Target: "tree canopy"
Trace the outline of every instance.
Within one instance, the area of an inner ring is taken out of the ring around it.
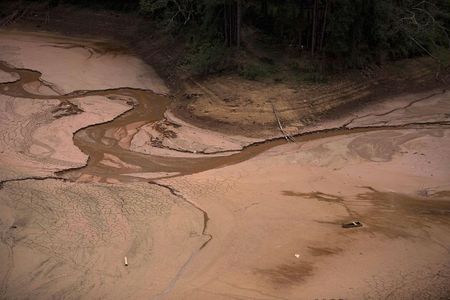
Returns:
[[[254,40],[245,31],[256,34],[261,45],[296,50],[301,55],[333,65],[337,64],[349,67],[359,67],[372,63],[376,63],[421,55],[429,55],[441,63],[450,51],[450,0],[431,0],[427,1],[415,0],[128,0],[49,0],[54,6],[61,2],[87,6],[137,12],[158,23],[161,29],[174,36],[183,37],[190,51],[191,60],[200,73],[216,72],[233,53],[245,51]]]

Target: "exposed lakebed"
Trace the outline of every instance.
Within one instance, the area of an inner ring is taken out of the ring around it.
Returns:
[[[349,115],[300,129],[291,144],[281,135],[270,138],[231,136],[205,128],[198,128],[170,113],[171,101],[159,79],[136,58],[107,44],[58,36],[15,32],[0,34],[0,71],[10,75],[0,84],[1,166],[0,213],[1,227],[0,262],[5,266],[0,273],[0,296],[8,298],[88,297],[99,298],[211,299],[212,295],[224,298],[362,298],[377,295],[381,297],[447,296],[450,207],[448,196],[450,173],[449,95],[447,91],[435,90],[420,94],[404,95],[378,103]],[[363,223],[360,229],[342,229],[341,223],[356,220]],[[130,266],[122,265],[126,255]],[[61,67],[67,59],[67,72]]]

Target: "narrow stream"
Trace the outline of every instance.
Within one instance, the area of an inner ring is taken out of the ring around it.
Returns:
[[[170,173],[154,179],[192,174],[235,164],[248,160],[269,149],[286,143],[285,139],[279,138],[247,146],[240,152],[226,156],[218,156],[204,155],[200,157],[174,157],[151,155],[130,151],[119,146],[117,140],[106,136],[106,132],[122,128],[127,125],[140,122],[147,124],[164,119],[164,114],[170,102],[168,97],[158,95],[149,90],[143,90],[127,88],[122,88],[107,90],[79,91],[57,96],[32,94],[24,89],[24,84],[35,82],[51,87],[40,79],[41,72],[11,67],[0,61],[0,70],[17,73],[21,76],[18,81],[0,84],[0,94],[21,98],[48,99],[57,99],[64,103],[72,99],[87,96],[102,96],[112,99],[135,99],[135,107],[110,122],[90,126],[80,130],[74,134],[74,144],[89,156],[88,164],[81,168],[59,172],[63,177],[75,180],[83,174],[98,176],[103,179],[112,178],[125,182],[136,181],[146,181],[150,180],[126,175],[132,173]],[[423,128],[427,125],[414,124],[407,126],[385,126],[354,128],[350,129],[344,128],[338,128],[313,132],[296,136],[296,142],[303,142],[335,136],[379,130],[387,130],[411,128]],[[101,164],[102,159],[106,153],[114,155],[128,164],[138,166],[142,169],[138,171],[127,168],[117,168]],[[429,126],[444,125],[449,124],[429,124]]]

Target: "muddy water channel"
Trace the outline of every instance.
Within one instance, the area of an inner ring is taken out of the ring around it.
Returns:
[[[210,299],[222,294],[226,298],[270,299],[351,298],[359,299],[374,295],[380,298],[409,299],[412,288],[397,289],[405,279],[417,290],[434,291],[429,295],[447,295],[449,237],[448,164],[449,126],[447,93],[438,91],[411,96],[381,108],[360,112],[345,119],[321,124],[321,128],[294,136],[296,145],[273,148],[288,143],[283,136],[247,145],[240,151],[205,153],[172,149],[151,139],[161,136],[174,142],[188,140],[184,125],[172,124],[180,136],[166,136],[162,124],[171,123],[165,116],[172,98],[148,90],[133,88],[107,88],[134,84],[91,85],[86,79],[76,87],[66,85],[67,94],[61,93],[62,83],[50,78],[44,67],[34,66],[37,71],[12,67],[0,61],[0,71],[18,74],[16,82],[0,83],[0,93],[4,99],[5,157],[5,180],[0,181],[0,245],[5,251],[1,261],[7,272],[0,286],[0,298],[49,298],[58,295],[111,299]],[[359,220],[363,227],[344,229],[341,224]],[[190,127],[195,133],[192,144],[201,140],[198,128]],[[15,163],[9,178],[8,158]],[[419,103],[438,94],[435,102]],[[395,290],[377,290],[389,285]],[[30,281],[34,288],[23,288]],[[134,151],[150,149],[147,154]],[[200,172],[220,168],[214,172]]]
[[[131,105],[131,109],[109,122],[93,125],[82,129],[76,132],[73,139],[76,146],[89,156],[88,164],[82,168],[63,171],[58,175],[74,180],[83,175],[92,175],[102,181],[108,178],[113,178],[123,182],[138,181],[148,181],[148,179],[133,176],[129,173],[137,173],[136,169],[127,167],[119,168],[101,164],[106,154],[115,156],[128,165],[137,166],[140,174],[155,173],[152,179],[157,179],[192,174],[245,161],[273,147],[284,144],[286,140],[282,137],[248,145],[241,151],[226,156],[208,155],[200,155],[196,157],[178,157],[151,155],[135,152],[119,145],[119,140],[109,133],[119,131],[134,123],[136,127],[162,120],[170,102],[168,97],[156,94],[149,90],[122,88],[106,90],[82,90],[59,96],[51,84],[41,80],[41,73],[33,70],[14,68],[0,61],[0,69],[6,72],[19,74],[20,80],[0,84],[0,93],[10,96],[20,98],[47,99],[58,99],[63,104],[70,106],[73,110],[68,114],[74,114],[82,112],[69,100],[87,96],[103,96],[113,100],[122,100]],[[344,127],[315,131],[300,135],[295,137],[297,143],[334,136],[365,132],[377,130],[390,130],[410,128],[423,128],[427,125],[410,125],[408,126],[376,126],[355,128],[349,129]],[[32,94],[23,87],[31,83],[38,84],[55,93],[55,95]],[[441,126],[446,124],[437,124]]]
[[[58,99],[62,104],[71,105],[70,99],[88,96],[103,96],[113,100],[124,100],[134,107],[110,122],[90,126],[80,130],[74,134],[74,144],[90,157],[88,163],[84,168],[60,172],[66,177],[76,180],[82,173],[107,178],[118,178],[122,181],[135,181],[140,179],[122,175],[132,172],[127,168],[120,169],[101,164],[105,154],[111,154],[128,164],[140,167],[139,173],[165,173],[175,176],[195,173],[206,170],[244,161],[271,147],[283,143],[283,140],[256,145],[237,154],[223,157],[208,156],[191,158],[181,157],[169,157],[143,154],[128,150],[118,145],[118,140],[107,134],[125,127],[130,124],[147,124],[164,119],[164,114],[169,104],[168,97],[156,94],[149,90],[143,90],[126,88],[92,91],[78,91],[63,95],[46,95],[32,94],[24,88],[24,84],[37,83],[52,89],[52,86],[40,80],[41,74],[37,71],[10,67],[4,63],[0,63],[0,69],[6,72],[19,74],[20,79],[14,82],[0,84],[0,93],[10,96],[21,98],[46,99]],[[75,109],[73,113],[81,113]]]

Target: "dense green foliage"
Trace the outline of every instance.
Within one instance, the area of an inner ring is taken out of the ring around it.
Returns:
[[[325,49],[325,53],[332,56],[346,58],[351,64],[362,65],[373,60],[382,61],[387,58],[394,59],[409,57],[420,54],[430,54],[442,47],[449,48],[448,30],[450,25],[450,8],[447,1],[422,2],[414,1],[338,1],[333,10],[335,13],[330,15],[329,25],[326,30],[327,42]]]
[[[197,60],[202,62],[203,67],[197,68],[197,72],[212,72],[222,69],[215,67],[220,59],[219,49],[245,47],[246,40],[241,33],[241,27],[251,28],[264,37],[266,42],[282,47],[296,48],[302,53],[336,64],[359,67],[369,63],[421,55],[431,55],[438,59],[437,53],[449,50],[450,0],[423,1],[415,0],[256,0],[241,1],[235,0],[140,0],[141,10],[157,19],[164,28],[174,34],[183,34],[191,45],[194,58],[198,52]],[[245,76],[252,77],[257,66],[244,71]],[[265,72],[257,69],[256,73]]]

